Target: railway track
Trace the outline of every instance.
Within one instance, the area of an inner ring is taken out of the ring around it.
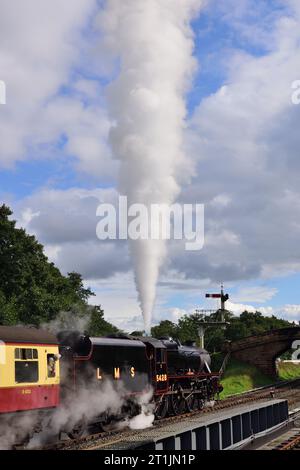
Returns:
[[[299,407],[298,409],[290,413],[288,425],[284,428],[282,428],[281,432],[274,436],[273,436],[272,432],[269,436],[267,436],[265,441],[262,445],[258,445],[254,450],[264,450],[281,451],[296,450],[300,450],[300,412]]]
[[[154,422],[154,426],[158,429],[166,425],[187,420],[194,416],[197,416],[201,414],[214,413],[220,410],[234,408],[240,405],[273,398],[282,399],[287,399],[290,407],[300,404],[300,379],[296,379],[291,381],[276,383],[272,385],[248,391],[241,394],[230,396],[223,400],[219,400],[215,402],[214,406],[204,408],[204,409],[182,414],[178,416],[171,416]],[[129,436],[133,438],[135,434],[139,434],[139,430],[132,430],[128,429],[117,429],[109,431],[92,434],[72,440],[68,440],[62,441],[43,447],[44,450],[89,450],[98,449],[110,443],[114,443],[124,438]],[[300,442],[300,434],[299,436],[299,444]]]
[[[284,451],[295,450],[300,450],[300,411],[299,409],[290,414],[290,420],[294,423],[294,427],[290,431],[286,433],[281,436],[281,442],[275,442],[276,445],[272,446],[272,450]]]
[[[300,450],[300,430],[299,433],[291,438],[285,441],[281,444],[278,446],[273,449],[275,450],[283,451],[292,450]]]

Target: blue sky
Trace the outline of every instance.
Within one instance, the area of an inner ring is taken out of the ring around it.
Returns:
[[[295,127],[299,121],[300,109],[292,108],[289,100],[291,83],[300,78],[299,46],[300,42],[300,7],[294,0],[263,0],[258,4],[252,0],[219,2],[211,0],[192,23],[195,45],[194,53],[198,66],[190,92],[186,99],[188,111],[186,141],[195,170],[191,182],[182,188],[181,198],[191,200],[196,197],[207,204],[207,247],[194,265],[189,257],[170,248],[171,265],[162,270],[154,316],[155,320],[171,316],[174,320],[198,307],[208,307],[212,304],[203,300],[205,292],[217,289],[222,280],[232,296],[231,308],[238,314],[244,306],[262,309],[267,314],[279,314],[292,320],[300,320],[300,304],[298,290],[300,279],[300,255],[297,241],[300,198],[297,182],[299,137],[292,135],[291,126]],[[0,150],[0,194],[3,201],[12,206],[19,223],[45,243],[47,253],[64,272],[74,269],[82,271],[87,283],[97,291],[96,300],[102,303],[109,318],[126,327],[140,324],[131,266],[124,248],[115,248],[116,260],[110,261],[112,254],[92,239],[66,236],[66,225],[74,224],[74,233],[84,232],[96,213],[86,214],[83,210],[94,211],[96,198],[109,198],[118,184],[118,163],[113,159],[109,141],[111,118],[106,99],[107,87],[118,76],[117,57],[113,59],[103,49],[102,32],[98,28],[97,18],[104,2],[75,0],[73,10],[67,0],[59,21],[48,24],[36,0],[30,0],[29,10],[35,11],[34,19],[12,11],[7,2],[2,2],[3,18],[10,22],[10,35],[0,48],[4,57],[0,64],[0,78],[7,82],[7,106],[0,106],[0,124],[2,131]],[[79,258],[84,246],[90,243],[96,253],[90,258]],[[43,27],[40,44],[34,42],[39,15]],[[279,125],[280,129],[276,148],[272,134]],[[22,80],[9,68],[14,63]]]

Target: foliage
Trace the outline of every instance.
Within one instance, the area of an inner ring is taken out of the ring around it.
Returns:
[[[166,337],[178,337],[178,331],[179,329],[177,325],[168,320],[162,320],[159,325],[156,326],[151,329],[151,334],[152,336],[157,338]]]
[[[278,362],[278,373],[279,377],[283,380],[291,380],[300,377],[300,363],[296,364],[288,362],[284,362],[280,361],[282,362]]]
[[[270,384],[274,379],[270,378],[265,375],[254,366],[235,359],[231,358],[227,366],[221,381],[224,389],[220,396],[221,400],[229,395],[239,393],[255,388]],[[292,364],[294,363],[280,361],[278,364],[278,377],[282,380],[291,380],[300,377],[300,364]],[[214,371],[219,371],[222,365],[224,357],[224,353],[213,353],[211,357],[212,361],[211,368]]]
[[[117,333],[119,330],[115,326],[108,322],[104,318],[104,310],[99,306],[90,307],[90,321],[88,325],[87,330],[88,334],[95,336],[106,336],[110,334]]]
[[[224,389],[219,398],[223,399],[230,395],[247,391],[251,389],[264,386],[269,384],[273,381],[268,377],[266,376],[254,366],[238,361],[234,359],[231,359],[221,381],[221,382]]]
[[[225,311],[224,318],[228,324],[226,328],[222,327],[208,327],[205,331],[205,347],[211,352],[220,351],[225,340],[233,341],[241,339],[245,337],[262,333],[269,330],[286,327],[290,327],[292,324],[285,320],[276,318],[275,316],[269,317],[265,317],[259,312],[252,313],[245,311],[239,317],[233,315],[230,311]],[[189,340],[199,342],[198,327],[205,321],[220,321],[221,310],[205,317],[203,314],[197,313],[190,315],[185,315],[179,320],[178,325],[168,320],[162,321],[159,325],[152,328],[152,335],[156,337],[167,336],[171,336],[178,339],[182,342]]]

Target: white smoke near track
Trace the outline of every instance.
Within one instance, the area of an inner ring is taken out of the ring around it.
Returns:
[[[135,430],[140,429],[144,429],[148,428],[152,426],[155,418],[154,414],[154,410],[155,406],[153,402],[150,402],[153,394],[151,390],[150,392],[144,394],[140,396],[140,397],[137,401],[141,408],[141,413],[135,416],[129,420],[129,428]]]
[[[120,193],[127,196],[129,205],[138,203],[145,205],[149,209],[151,204],[159,204],[172,205],[180,192],[180,179],[190,171],[183,150],[183,135],[186,113],[185,97],[191,83],[196,66],[193,51],[194,46],[191,20],[197,15],[203,0],[107,0],[98,21],[104,34],[103,40],[119,58],[119,73],[117,79],[109,86],[108,97],[110,111],[115,124],[110,133],[110,140],[115,157],[120,160]],[[156,287],[160,268],[166,256],[166,244],[164,240],[139,240],[130,240],[130,249],[134,266],[136,285],[146,331],[150,332],[151,318],[156,296]]]
[[[153,395],[153,390],[151,389],[145,392],[136,398],[136,402],[140,409],[140,413],[133,417],[128,417],[124,420],[118,424],[118,428],[121,429],[128,427],[129,429],[136,430],[145,429],[153,426],[154,421],[155,417],[154,413],[155,405],[153,399],[152,401]]]
[[[91,422],[104,412],[110,415],[117,415],[121,413],[121,409],[124,404],[125,389],[122,382],[113,385],[111,381],[107,380],[102,385],[100,389],[97,385],[79,388],[74,396],[70,393],[70,397],[61,404],[51,415],[51,417],[41,422],[41,432],[35,434],[28,444],[28,448],[37,448],[46,445],[49,441],[53,441],[53,437],[57,438],[61,432],[71,432],[76,427],[81,426],[87,430],[87,423]]]
[[[55,444],[62,435],[65,439],[68,433],[73,433],[74,429],[82,427],[85,433],[89,433],[88,424],[97,423],[100,415],[104,414],[114,418],[106,428],[110,429],[144,429],[153,425],[154,417],[154,405],[152,401],[153,391],[148,389],[131,400],[136,406],[136,415],[132,416],[129,410],[123,408],[127,403],[127,398],[130,394],[121,380],[117,383],[107,380],[100,384],[89,384],[85,387],[79,387],[75,394],[70,393],[57,408],[53,410],[43,417],[37,411],[29,411],[19,416],[3,416],[0,425],[0,450],[12,449],[16,445],[22,448],[36,449]],[[94,432],[99,432],[100,428],[96,426]]]

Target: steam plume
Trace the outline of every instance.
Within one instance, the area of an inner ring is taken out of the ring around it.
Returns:
[[[121,163],[119,188],[121,193],[127,195],[129,204],[142,203],[149,209],[152,203],[172,205],[180,191],[178,176],[184,167],[184,157],[182,149],[182,138],[186,114],[185,98],[195,67],[193,56],[193,37],[190,22],[201,6],[203,0],[108,0],[101,16],[101,24],[104,31],[105,42],[110,45],[120,60],[120,70],[117,78],[109,87],[109,106],[115,125],[111,131],[110,138],[114,153]],[[150,331],[152,310],[155,302],[157,281],[160,267],[166,255],[165,240],[136,240],[129,243],[134,265],[135,278],[140,304],[144,319],[146,331]]]

